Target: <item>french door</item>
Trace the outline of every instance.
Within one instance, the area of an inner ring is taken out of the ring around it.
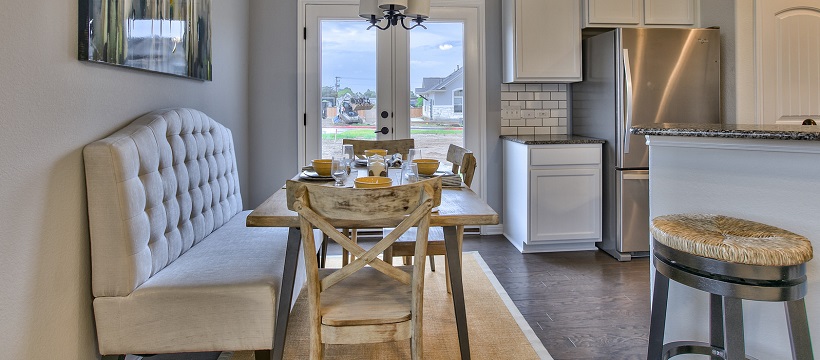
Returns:
[[[450,164],[444,162],[449,144],[464,146],[479,154],[483,122],[484,94],[480,72],[478,7],[432,7],[430,21],[423,23],[428,29],[417,28],[409,31],[401,27],[386,30],[368,29],[369,24],[358,16],[358,2],[346,4],[324,1],[317,3],[306,0],[303,7],[304,21],[304,74],[302,107],[304,111],[301,159],[304,165],[317,158],[328,158],[340,153],[342,139],[389,139],[414,138],[424,157],[436,158],[442,161],[442,168],[449,168]],[[479,181],[477,173],[474,188]]]

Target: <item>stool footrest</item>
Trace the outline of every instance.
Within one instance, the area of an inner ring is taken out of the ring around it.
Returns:
[[[706,342],[692,341],[677,341],[664,344],[662,354],[662,360],[666,360],[678,355],[692,354],[716,356],[722,359],[725,359],[725,351],[723,348],[715,347]],[[746,356],[746,360],[757,360],[756,358]]]

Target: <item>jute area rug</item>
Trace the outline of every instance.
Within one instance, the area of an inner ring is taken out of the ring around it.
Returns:
[[[471,353],[472,359],[553,359],[513,304],[479,254],[475,252],[467,252],[463,258],[463,275]],[[426,271],[424,311],[424,359],[459,359],[460,355],[452,301],[446,290],[444,279],[444,258],[437,255],[436,260],[437,272]],[[409,341],[355,345],[325,345],[325,359],[410,359]],[[308,311],[302,292],[290,316],[284,359],[307,359],[309,351],[309,329],[306,321]],[[225,353],[219,359],[252,360],[254,356],[252,351],[242,351],[231,354]],[[332,259],[328,258],[329,266],[333,266]]]

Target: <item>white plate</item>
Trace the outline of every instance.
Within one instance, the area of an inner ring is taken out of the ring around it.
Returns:
[[[321,180],[325,181],[329,180],[333,180],[332,176],[322,176],[315,172],[316,171],[311,171],[305,170],[300,174],[300,178],[302,179],[309,180]]]

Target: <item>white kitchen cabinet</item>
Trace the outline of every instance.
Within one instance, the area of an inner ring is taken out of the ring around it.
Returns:
[[[510,141],[504,141],[503,184],[503,220],[504,236],[523,253],[534,252],[596,250],[595,243],[601,241],[602,219],[602,194],[601,143],[571,143],[539,145],[531,145]]]
[[[699,0],[583,0],[583,27],[698,27],[698,21]]]
[[[504,71],[503,78],[504,83],[549,82],[577,82],[582,80],[580,0],[502,0],[502,20],[504,49],[503,64]]]

